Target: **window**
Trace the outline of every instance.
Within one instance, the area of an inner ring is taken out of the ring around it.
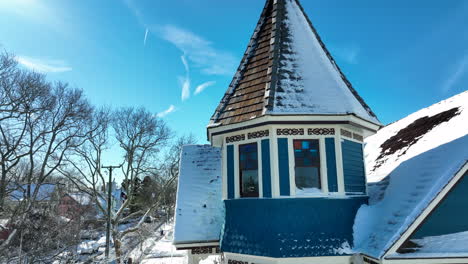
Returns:
[[[295,168],[295,176],[296,194],[301,194],[308,193],[319,192],[321,187],[320,174],[320,163],[319,140],[294,140],[293,143],[294,148]]]
[[[239,145],[239,168],[240,182],[240,197],[259,197],[258,178],[258,154],[257,143]]]

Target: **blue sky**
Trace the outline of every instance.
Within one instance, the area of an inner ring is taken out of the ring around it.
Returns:
[[[4,49],[15,53],[22,65],[47,73],[49,79],[67,81],[74,86],[82,88],[94,105],[123,106],[143,106],[167,120],[168,124],[180,134],[193,132],[201,143],[206,141],[205,126],[229,84],[248,42],[264,4],[264,0],[173,0],[169,1],[155,0],[101,0],[0,0],[0,44]],[[320,1],[302,0],[303,5],[325,43],[346,75],[383,123],[390,123],[419,109],[466,90],[468,85],[468,1],[373,1],[369,0],[351,1],[324,0]]]

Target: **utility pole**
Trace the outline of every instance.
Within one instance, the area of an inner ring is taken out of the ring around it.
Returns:
[[[107,212],[107,222],[106,239],[106,243],[105,256],[107,260],[109,260],[110,242],[110,238],[111,218],[111,210],[112,190],[112,173],[113,169],[119,168],[123,165],[118,165],[120,166],[102,166],[103,169],[108,169],[109,171],[108,191]]]

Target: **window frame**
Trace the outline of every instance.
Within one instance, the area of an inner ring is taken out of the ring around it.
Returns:
[[[262,185],[261,182],[262,171],[261,170],[261,158],[258,141],[253,141],[251,142],[246,142],[242,144],[236,144],[235,147],[236,151],[237,149],[237,154],[235,159],[237,160],[237,172],[238,170],[237,177],[238,175],[237,183],[239,187],[238,190],[238,198],[260,198],[262,197],[261,190]],[[257,158],[257,191],[256,195],[243,196],[242,187],[242,175],[241,160],[240,158],[241,154],[240,150],[242,146],[246,146],[247,145],[254,145],[256,146]]]
[[[294,143],[298,141],[302,143],[302,142],[306,141],[311,142],[316,142],[318,155],[318,166],[300,166],[302,167],[306,167],[317,168],[318,172],[318,182],[319,188],[313,187],[323,192],[322,167],[323,166],[322,161],[322,153],[323,149],[321,149],[320,139],[318,138],[314,139],[310,138],[293,138],[292,141],[293,154],[294,164],[293,168],[294,172],[294,178],[293,176],[295,190],[295,192],[298,188],[296,184],[296,168],[298,168],[297,163],[296,157],[295,144]]]
[[[290,197],[304,198],[313,197],[324,197],[329,195],[328,184],[328,175],[326,163],[327,162],[326,157],[325,138],[329,138],[331,136],[311,135],[296,135],[292,136],[287,136],[288,142],[288,156],[289,160],[290,192]],[[298,139],[299,140],[319,140],[320,164],[321,164],[320,169],[321,192],[316,194],[301,195],[297,195],[296,191],[295,176],[295,164],[294,149],[293,142]]]

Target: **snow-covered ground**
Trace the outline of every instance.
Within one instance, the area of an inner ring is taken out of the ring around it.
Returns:
[[[178,250],[172,245],[173,237],[173,223],[169,223],[161,226],[154,234],[148,238],[131,252],[129,255],[135,263],[150,264],[184,264],[188,263],[188,254],[187,250]],[[211,264],[219,262],[219,257],[213,255],[204,260],[201,261],[200,264]],[[161,229],[165,233],[161,237]]]

